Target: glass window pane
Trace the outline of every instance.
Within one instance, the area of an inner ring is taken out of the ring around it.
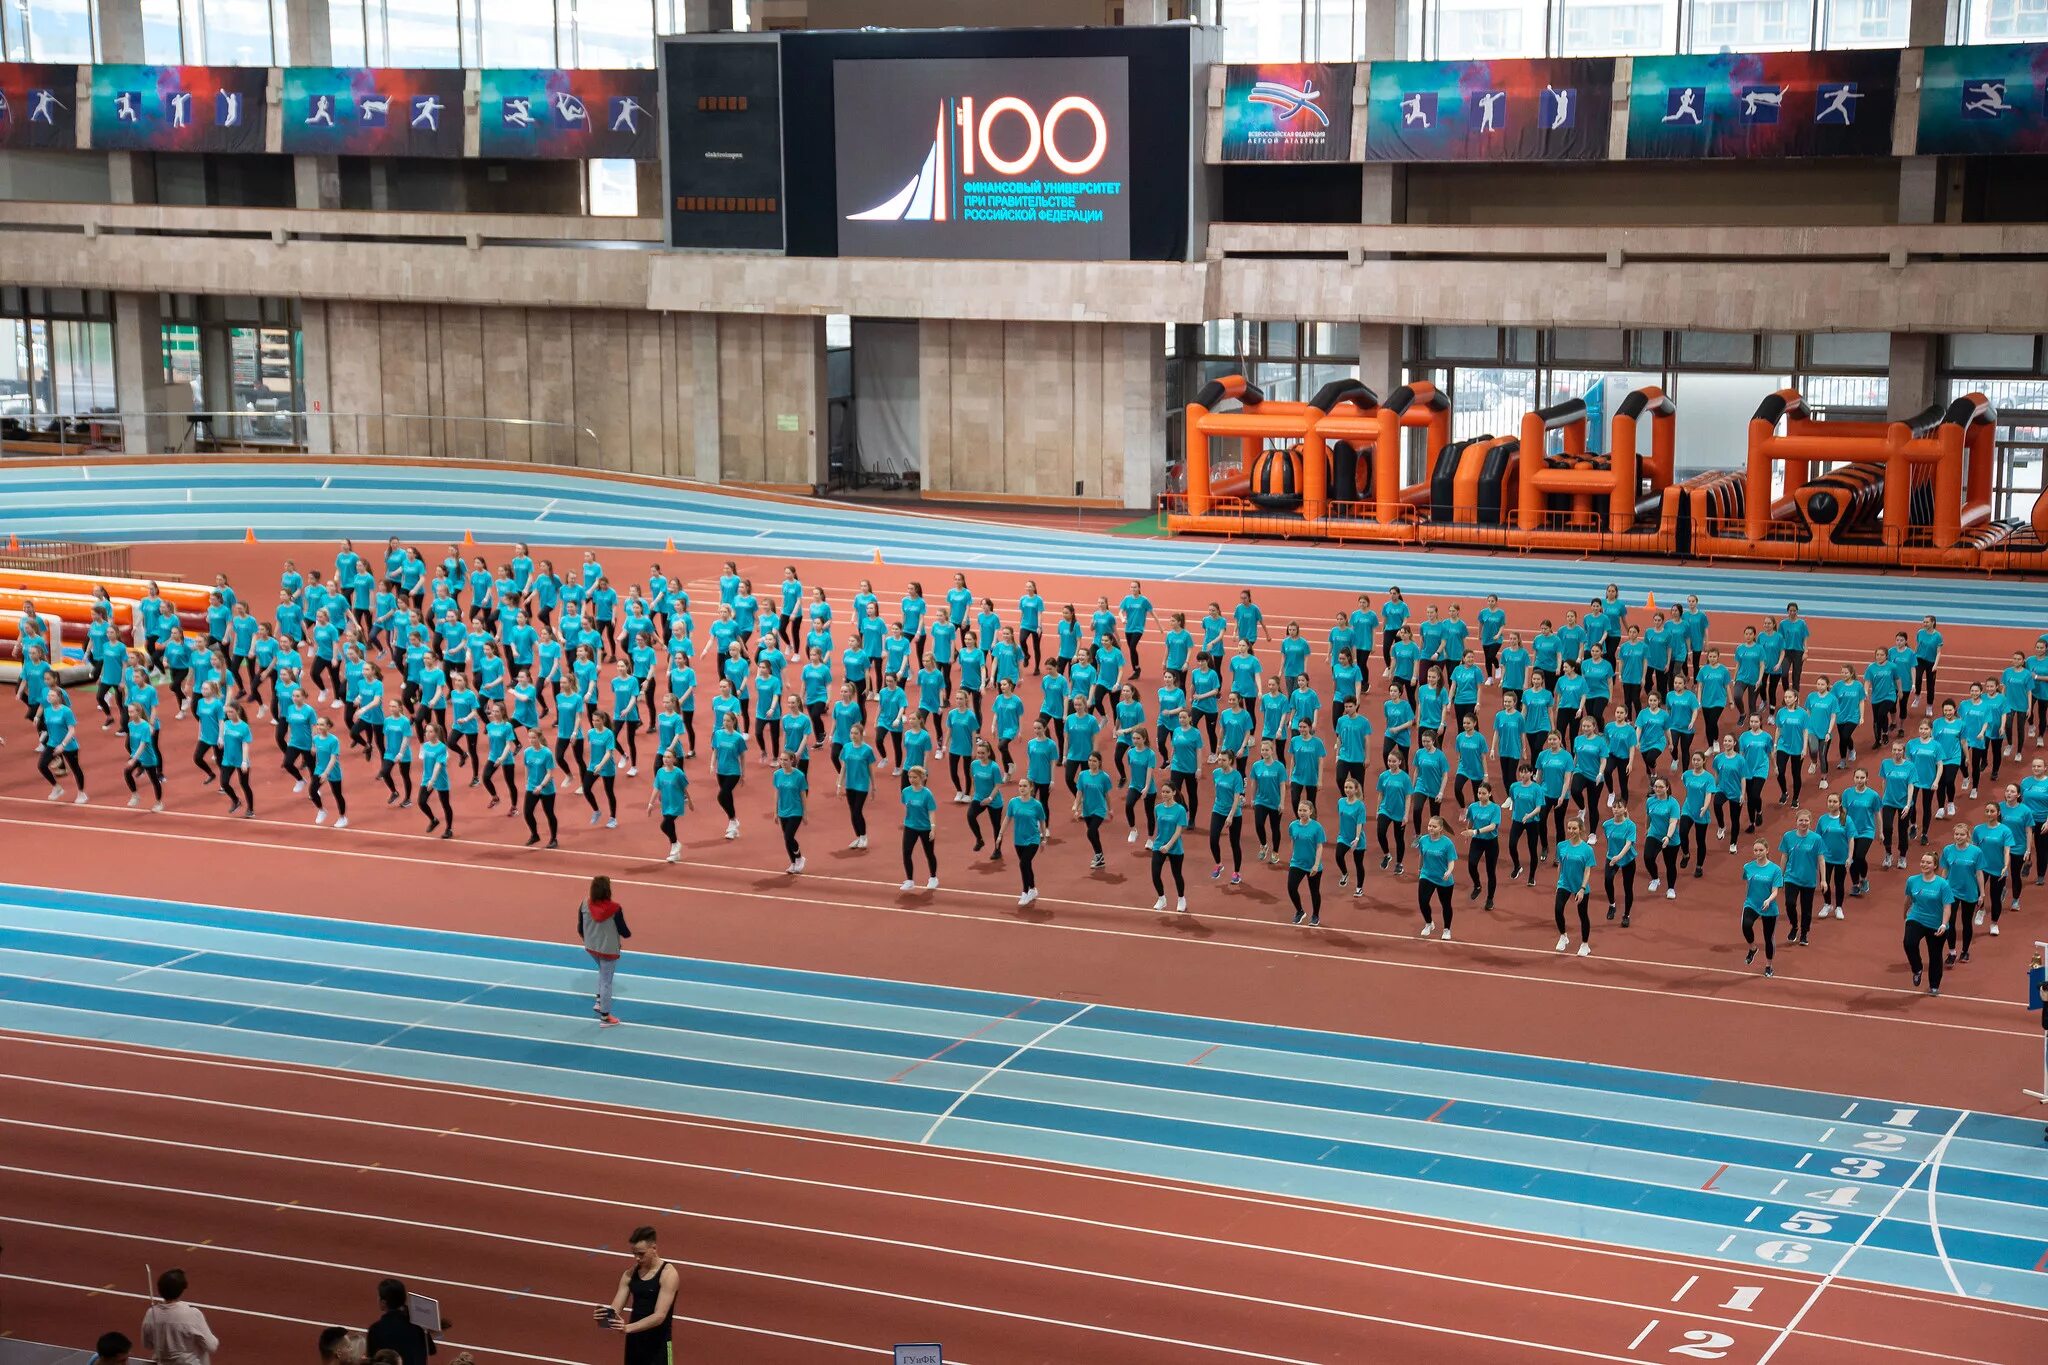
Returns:
[[[365,40],[364,0],[327,0],[332,62],[340,66],[363,66],[368,62]]]
[[[629,159],[596,159],[588,162],[589,186],[589,212],[595,216],[634,217],[638,210],[637,163]]]
[[[1277,357],[1297,355],[1299,329],[1296,323],[1288,321],[1266,323],[1264,329],[1264,344],[1266,354]]]
[[[1566,56],[1665,54],[1675,50],[1677,11],[1676,0],[1557,0],[1555,53]]]
[[[179,0],[140,0],[140,10],[143,29],[144,61],[154,64],[182,64],[183,48]]]
[[[1967,6],[1963,24],[1964,43],[2005,43],[2048,39],[2048,0],[1975,0]]]
[[[1545,0],[1438,0],[1429,10],[1429,55],[1435,59],[1453,60],[1544,55],[1545,27],[1547,11]]]
[[[271,18],[268,0],[196,0],[202,7],[205,63],[218,65],[267,66],[273,61]]]
[[[1677,363],[1690,365],[1751,366],[1757,362],[1756,337],[1750,333],[1685,332],[1678,335]]]
[[[477,0],[482,7],[481,37],[482,65],[489,67],[552,67],[557,64],[555,0]]]
[[[365,0],[369,29],[369,60],[379,66],[459,67],[460,49],[456,0]]]
[[[1314,325],[1310,347],[1313,355],[1338,358],[1354,364],[1360,348],[1360,329],[1357,323],[1334,324],[1320,323]]]
[[[1624,354],[1624,334],[1619,330],[1575,329],[1564,328],[1553,332],[1551,343],[1551,359],[1561,362],[1620,364]]]
[[[1238,355],[1238,325],[1235,320],[1216,320],[1203,324],[1202,350],[1204,354],[1229,357]]]
[[[2036,337],[2023,335],[1957,335],[1949,338],[1947,368],[1956,371],[2031,371],[2034,365]]]
[[[1220,20],[1225,30],[1224,60],[1234,62],[1281,62],[1302,60],[1303,54],[1303,0],[1222,0]]]
[[[650,68],[653,64],[653,16],[651,0],[561,0],[559,7],[563,65],[581,68]]]
[[[25,323],[18,318],[0,317],[0,420],[26,417],[32,410],[31,392],[32,380],[28,333]]]
[[[1359,58],[1365,4],[1371,2],[1388,3],[1392,0],[1309,0],[1308,47],[1303,59],[1321,62],[1349,62]]]
[[[1305,396],[1300,392],[1298,370],[1292,363],[1254,365],[1251,377],[1252,382],[1269,399],[1298,401]]]
[[[1696,0],[1691,11],[1691,29],[1686,50],[1700,54],[1733,51],[1803,50],[1810,47],[1814,0]]]
[[[1852,369],[1861,368],[1888,369],[1890,361],[1890,337],[1883,333],[1824,333],[1811,336],[1808,342],[1808,362],[1815,367]]]
[[[1499,329],[1489,327],[1448,326],[1429,328],[1426,334],[1427,354],[1433,358],[1457,358],[1495,360],[1501,355]]]
[[[41,62],[92,62],[96,59],[89,10],[90,0],[11,0],[17,42],[25,42],[27,60]]]
[[[1774,369],[1789,369],[1796,366],[1798,351],[1796,335],[1773,333],[1764,335],[1762,339],[1761,363],[1764,367]]]
[[[1846,48],[1902,46],[1906,39],[1910,0],[1823,0],[1823,45],[1830,48]]]
[[[1461,368],[1454,370],[1451,383],[1454,397],[1453,440],[1462,440],[1485,435],[1513,435],[1519,431],[1522,418],[1536,406],[1536,373],[1533,369]]]

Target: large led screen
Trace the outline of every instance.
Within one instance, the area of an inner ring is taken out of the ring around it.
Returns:
[[[833,65],[838,254],[849,256],[1021,259],[1121,260],[1131,258],[1131,155],[1127,58],[839,59]]]

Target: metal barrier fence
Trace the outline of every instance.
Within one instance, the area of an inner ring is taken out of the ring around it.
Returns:
[[[163,453],[233,452],[322,453],[509,460],[513,462],[603,467],[603,445],[589,427],[560,421],[395,413],[339,413],[316,411],[239,409],[214,411],[112,411],[24,415],[0,420],[0,456],[72,458],[123,453],[129,423],[164,431]]]
[[[131,576],[131,547],[127,545],[100,545],[55,541],[23,541],[10,536],[0,551],[0,569],[10,570],[71,573],[123,577]]]

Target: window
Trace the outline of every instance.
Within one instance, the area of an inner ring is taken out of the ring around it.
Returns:
[[[1676,0],[1655,0],[1651,3],[1616,3],[1612,0],[1556,0],[1558,32],[1555,53],[1564,56],[1627,55],[1660,53],[1674,51],[1677,15]]]
[[[181,18],[180,0],[140,0],[140,11],[143,30],[144,60],[154,64],[182,64],[184,60],[184,45]]]
[[[331,58],[334,64],[342,66],[367,66],[367,33],[365,15],[365,0],[328,0],[328,8]]]
[[[1433,0],[1424,21],[1429,31],[1429,49],[1432,59],[1460,60],[1542,55],[1545,44],[1546,0]]]
[[[13,11],[10,47],[21,59],[39,62],[94,62],[98,55],[91,0],[6,0],[6,7]]]
[[[556,0],[474,0],[469,9],[477,15],[478,49],[483,67],[556,67]]]
[[[272,18],[269,0],[183,0],[188,13],[196,6],[200,17],[201,43],[195,60],[212,65],[267,66],[284,57],[284,44],[280,41],[273,52]]]
[[[557,7],[559,30],[558,46],[563,65],[578,68],[651,68],[654,60],[652,0],[560,0]]]
[[[589,182],[589,212],[595,216],[634,217],[638,211],[637,163],[629,159],[594,159],[587,163]]]
[[[1835,48],[1902,46],[1906,39],[1909,4],[1904,0],[1823,0],[1823,47]]]
[[[1702,53],[1729,51],[1804,50],[1811,46],[1814,0],[1705,0],[1692,8],[1688,51]]]

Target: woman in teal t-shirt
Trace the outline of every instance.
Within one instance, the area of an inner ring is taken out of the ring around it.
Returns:
[[[1322,870],[1322,848],[1327,836],[1323,828],[1315,819],[1315,808],[1311,802],[1304,800],[1295,807],[1296,818],[1288,827],[1291,848],[1287,875],[1287,893],[1294,910],[1293,922],[1300,925],[1306,917],[1310,924],[1319,926]],[[1305,913],[1301,898],[1301,887],[1305,880],[1309,886],[1310,906]]]
[[[1554,897],[1554,917],[1559,937],[1555,950],[1564,953],[1571,945],[1565,914],[1568,905],[1576,907],[1580,938],[1578,956],[1589,956],[1591,923],[1588,905],[1591,871],[1598,859],[1597,850],[1584,839],[1585,824],[1575,816],[1566,820],[1562,838],[1555,846],[1554,860],[1557,868],[1557,879]]]
[[[1453,910],[1451,893],[1457,858],[1457,849],[1441,816],[1432,816],[1428,821],[1424,833],[1415,841],[1419,862],[1417,904],[1424,923],[1419,936],[1429,938],[1435,931],[1431,901],[1435,901],[1442,920],[1442,936],[1446,942],[1451,939]]]
[[[1003,822],[996,834],[999,852],[1002,838],[1007,835],[1016,850],[1021,889],[1018,905],[1030,905],[1038,896],[1033,865],[1043,839],[1046,809],[1037,796],[1037,785],[1027,776],[1019,777],[1014,785],[1014,794],[1005,805]]]
[[[808,789],[808,778],[799,768],[794,754],[784,751],[771,779],[775,797],[775,812],[790,863],[786,871],[790,876],[804,872],[805,862],[798,836],[805,817],[805,800]]]
[[[1184,869],[1184,836],[1192,818],[1189,809],[1181,803],[1179,792],[1170,786],[1160,797],[1155,810],[1157,825],[1149,846],[1151,853],[1151,876],[1157,899],[1154,910],[1166,909],[1166,894],[1162,872],[1170,867],[1175,888],[1176,910],[1184,914],[1187,909]]]
[[[924,884],[926,890],[938,890],[938,872],[932,825],[937,800],[927,784],[927,771],[921,767],[913,767],[907,774],[907,782],[900,793],[903,815],[902,855],[904,868],[904,881],[899,889],[906,892],[916,889],[913,854],[921,846],[928,866],[928,877]]]
[[[1115,781],[1113,775],[1105,770],[1100,753],[1091,751],[1086,761],[1086,768],[1076,777],[1076,792],[1071,812],[1081,820],[1092,852],[1091,869],[1102,869],[1106,863],[1100,834],[1101,826],[1110,814],[1109,795]]]
[[[1944,941],[1949,930],[1953,897],[1949,879],[1940,874],[1934,854],[1924,852],[1919,858],[1919,873],[1905,882],[1904,951],[1915,988],[1922,984],[1923,972],[1922,949],[1926,950],[1925,972],[1930,976],[1930,994],[1939,995],[1944,969]]]
[[[1756,930],[1760,921],[1763,931],[1763,949],[1766,959],[1765,976],[1774,975],[1775,932],[1781,906],[1785,877],[1783,869],[1770,859],[1767,845],[1761,839],[1752,843],[1752,859],[1742,867],[1744,894],[1742,916],[1742,930],[1747,946],[1745,965],[1752,964],[1757,953]]]
[[[1223,874],[1222,841],[1227,832],[1231,853],[1231,877],[1233,886],[1241,882],[1242,849],[1241,835],[1246,791],[1245,780],[1238,771],[1236,761],[1230,753],[1219,753],[1212,760],[1212,795],[1209,845],[1212,861],[1211,880],[1219,880]]]

